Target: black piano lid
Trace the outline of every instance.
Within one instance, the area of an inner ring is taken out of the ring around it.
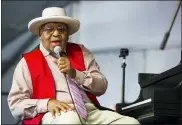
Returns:
[[[156,83],[168,78],[178,74],[182,73],[182,65],[180,62],[180,64],[168,70],[157,75],[152,77],[152,79],[147,80],[144,82],[143,82],[140,84],[141,88],[144,88]]]

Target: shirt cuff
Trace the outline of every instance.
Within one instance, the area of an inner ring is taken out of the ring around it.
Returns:
[[[84,81],[85,75],[84,73],[77,70],[76,71],[76,75],[75,80],[78,85],[83,85]]]
[[[38,99],[37,108],[37,112],[40,113],[44,113],[48,111],[47,105],[49,100],[50,99],[40,99],[39,101]]]

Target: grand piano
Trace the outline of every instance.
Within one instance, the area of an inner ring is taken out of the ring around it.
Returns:
[[[120,114],[130,116],[135,118],[138,119],[141,124],[156,124],[154,123],[161,124],[178,124],[182,125],[182,67],[181,60],[179,64],[178,64],[174,67],[170,69],[159,74],[147,73],[139,73],[138,76],[138,82],[140,86],[140,93],[138,99],[132,103],[127,104],[125,103],[120,103],[116,104],[116,111]],[[160,49],[164,49],[170,34],[173,24],[182,2],[178,0],[178,5],[175,12],[174,17],[172,21],[168,31],[165,33],[164,38],[160,47]],[[182,50],[181,52],[181,57],[182,55]],[[124,93],[124,88],[123,91]]]
[[[177,124],[182,124],[182,65],[180,62],[180,64],[160,74],[139,73],[138,77],[139,81],[139,84],[141,88],[139,97],[135,102],[128,104],[124,104],[118,103],[116,106],[116,111],[121,114],[133,117],[139,120],[141,124],[146,123],[151,123],[170,124],[168,123]]]

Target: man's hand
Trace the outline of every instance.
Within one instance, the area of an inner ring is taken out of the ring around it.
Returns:
[[[65,103],[54,99],[50,99],[48,102],[48,112],[49,110],[54,118],[56,113],[57,114],[60,115],[62,110],[64,112],[74,110],[74,107],[72,107]]]
[[[71,66],[69,59],[66,57],[62,57],[57,60],[57,64],[59,69],[62,73],[66,73],[69,77],[74,78],[76,76],[76,72]]]

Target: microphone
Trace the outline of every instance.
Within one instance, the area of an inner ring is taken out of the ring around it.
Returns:
[[[61,46],[58,46],[54,47],[54,52],[58,58],[61,58],[62,56],[62,54],[61,54],[63,51]],[[67,76],[65,75],[67,74],[63,73],[65,77]]]
[[[59,59],[61,57],[62,47],[61,46],[58,46],[54,47],[54,52]]]

